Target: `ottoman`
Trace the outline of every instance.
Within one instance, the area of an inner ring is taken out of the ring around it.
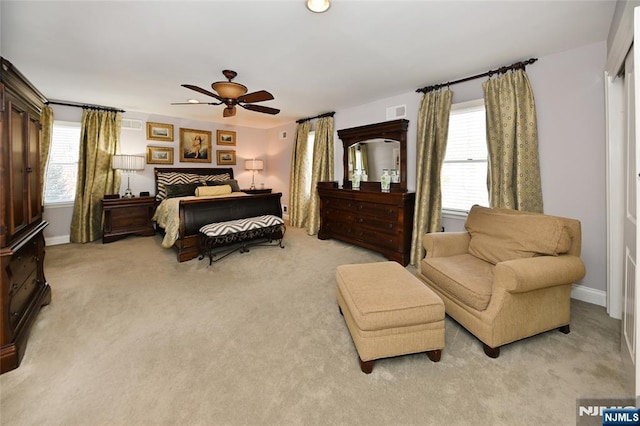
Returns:
[[[392,261],[364,264],[339,265],[336,271],[338,304],[359,355],[361,371],[367,374],[371,373],[376,359],[415,353],[425,352],[433,362],[439,362],[444,344],[445,328],[444,324],[445,310],[443,301],[430,289],[398,263]]]

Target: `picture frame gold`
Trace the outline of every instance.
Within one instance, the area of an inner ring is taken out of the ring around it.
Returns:
[[[212,151],[211,144],[212,132],[208,131],[184,128],[180,128],[180,162],[212,162]]]
[[[234,146],[236,145],[236,132],[234,131],[218,130],[216,131],[217,137],[217,145],[221,145]]]
[[[148,140],[162,141],[173,142],[174,138],[174,129],[172,124],[159,123],[155,122],[147,122],[147,130],[146,136]]]
[[[174,147],[169,147],[147,146],[146,151],[146,160],[147,164],[161,164],[170,165],[174,164]]]
[[[236,165],[236,151],[234,150],[216,150],[217,158],[217,165]]]

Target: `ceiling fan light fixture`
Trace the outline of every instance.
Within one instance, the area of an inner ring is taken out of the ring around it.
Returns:
[[[201,103],[198,100],[194,99],[188,99],[187,102],[189,103],[196,104]]]
[[[244,95],[247,91],[247,87],[241,84],[236,83],[228,81],[227,82],[221,81],[212,84],[212,88],[223,98],[230,99],[236,99],[240,96]]]
[[[330,1],[328,0],[307,0],[307,8],[311,11],[315,13],[321,13],[325,12],[329,9],[330,5]]]

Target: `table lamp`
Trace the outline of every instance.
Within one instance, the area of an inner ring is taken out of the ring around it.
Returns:
[[[144,170],[145,158],[144,156],[128,155],[112,155],[112,169],[116,170],[120,170],[127,175],[127,188],[122,198],[132,198],[134,196],[130,188],[130,175],[135,175],[136,171],[140,170]]]
[[[264,164],[263,160],[257,159],[259,160],[253,159],[251,160],[245,160],[245,170],[249,170],[252,171],[252,182],[250,188],[252,190],[256,189],[255,184],[255,173],[256,171],[260,171],[264,169]]]

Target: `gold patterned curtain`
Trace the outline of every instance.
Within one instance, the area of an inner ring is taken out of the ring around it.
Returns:
[[[359,144],[360,148],[362,167],[362,172],[366,173],[368,178],[368,180],[377,180],[377,178],[369,176],[369,169],[368,152],[368,148],[366,143],[364,144]]]
[[[418,265],[424,256],[422,241],[423,235],[426,233],[439,231],[441,227],[441,213],[442,209],[440,175],[446,151],[449,121],[452,99],[452,93],[449,89],[445,91],[434,91],[426,93],[422,100],[418,116],[417,141],[417,174],[416,197],[412,238],[411,264]]]
[[[44,197],[46,176],[46,172],[50,150],[52,135],[52,130],[54,119],[54,114],[53,109],[47,105],[42,110],[40,120],[42,128],[40,151],[40,168],[41,190],[41,201],[44,206]]]
[[[115,173],[111,166],[111,156],[119,152],[120,146],[121,113],[109,111],[83,110],[78,168],[78,176],[73,214],[71,224],[70,241],[76,243],[85,243],[99,239],[102,234],[102,208],[101,201],[105,194],[119,193],[120,187],[120,175]]]
[[[487,128],[487,140],[489,155],[489,164],[488,181],[490,206],[543,213],[543,205],[540,174],[536,111],[533,93],[525,70],[517,70],[483,83]]]
[[[316,124],[313,154],[313,166],[311,176],[311,193],[309,207],[309,215],[306,228],[308,235],[313,235],[317,234],[320,225],[319,196],[317,190],[318,182],[334,180],[334,121],[333,117],[324,117],[317,120]]]
[[[290,183],[290,196],[289,203],[290,211],[289,213],[290,225],[296,227],[304,227],[307,221],[310,195],[311,181],[311,160],[309,154],[310,147],[308,142],[311,125],[310,121],[306,121],[297,125],[295,146],[292,155],[292,161]]]

